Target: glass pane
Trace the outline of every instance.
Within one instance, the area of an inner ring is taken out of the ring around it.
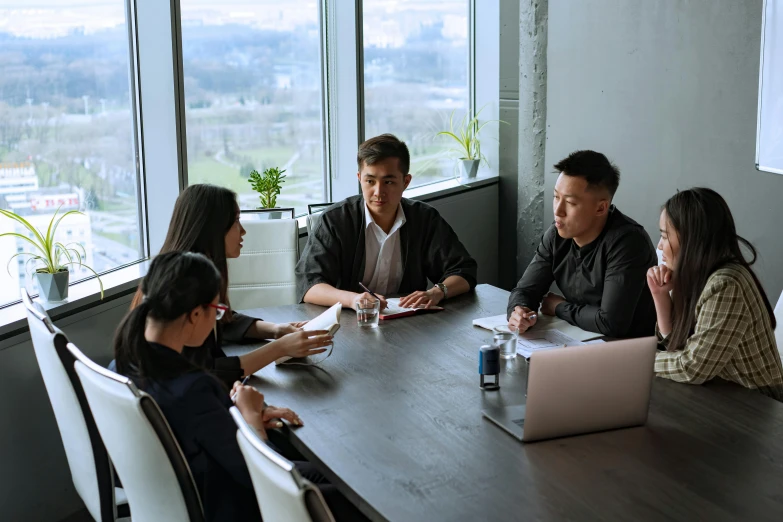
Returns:
[[[468,0],[363,0],[364,71],[365,87],[365,134],[367,138],[387,132],[393,133],[406,142],[411,154],[412,187],[455,176],[456,160],[448,152],[454,148],[443,136],[436,136],[437,132],[448,129],[449,118],[453,110],[456,122],[464,116],[469,106],[468,67]]]
[[[129,41],[124,0],[36,0],[33,5],[23,0],[0,0],[0,208],[14,211],[45,232],[55,211],[80,210],[83,214],[67,216],[58,226],[56,239],[86,254],[84,262],[100,273],[141,258],[140,234],[129,67]],[[2,237],[0,241],[0,306],[19,299],[19,285],[38,292],[27,272],[33,265],[25,265],[25,255],[9,260],[14,253],[31,251],[28,243],[16,237]],[[16,232],[28,235],[27,231],[6,217],[0,216],[0,233]],[[71,282],[92,275],[86,268],[71,267]]]
[[[281,193],[277,198],[276,207],[296,207],[297,214],[306,214],[307,204],[325,201],[322,155],[321,90],[318,2],[311,0],[181,0],[181,10],[187,129],[188,183],[212,183],[230,188],[238,193],[241,209],[253,209],[261,205],[249,182],[250,171],[276,167],[286,171]]]

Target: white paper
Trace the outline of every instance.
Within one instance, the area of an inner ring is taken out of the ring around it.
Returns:
[[[579,341],[584,341],[602,336],[601,334],[586,331],[567,322],[557,317],[545,315],[539,312],[536,320],[536,324],[529,332],[539,332],[545,330],[555,329],[560,331],[567,336]],[[508,325],[506,315],[498,315],[473,320],[473,325],[492,331],[495,327],[499,326]]]
[[[328,331],[331,336],[340,328],[340,322],[339,324],[342,309],[342,305],[337,303],[312,320],[305,324],[302,328],[305,331],[324,330]]]
[[[529,358],[533,352],[552,349],[567,346],[583,345],[584,343],[567,335],[561,331],[554,329],[548,329],[546,330],[533,330],[520,334],[517,343],[517,354],[527,358]]]
[[[488,330],[492,331],[495,327],[500,326],[504,326],[508,324],[508,321],[505,314],[499,315],[490,317],[475,319],[472,322],[473,325]]]
[[[401,307],[399,304],[400,298],[390,298],[386,300],[387,302],[387,306],[384,310],[380,310],[382,315],[391,315],[396,314],[413,311],[415,308],[411,308]]]

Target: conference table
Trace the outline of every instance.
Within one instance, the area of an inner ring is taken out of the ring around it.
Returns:
[[[486,405],[514,405],[525,403],[526,363],[521,357],[501,362],[500,390],[481,391],[477,367],[479,346],[491,343],[491,332],[472,326],[472,319],[504,313],[509,292],[487,285],[479,285],[476,291],[444,302],[445,311],[382,322],[377,329],[358,328],[354,312],[344,310],[332,355],[318,366],[270,366],[259,371],[250,382],[264,393],[267,403],[295,409],[306,425],[297,429],[285,427],[282,431],[306,458],[322,468],[331,481],[373,521],[395,521],[642,520],[783,521],[783,404],[728,382],[713,382],[698,387],[654,378],[648,422],[645,426],[523,444],[481,416]],[[277,322],[308,320],[320,314],[325,308],[304,304],[244,311],[250,315]],[[229,346],[227,352],[238,355],[258,345]]]

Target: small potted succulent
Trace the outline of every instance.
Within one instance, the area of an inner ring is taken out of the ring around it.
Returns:
[[[487,120],[482,123],[478,118],[483,108],[476,113],[473,118],[468,119],[468,114],[466,113],[455,130],[454,123],[454,112],[452,112],[449,121],[449,130],[438,132],[437,136],[446,136],[451,138],[458,144],[454,150],[460,161],[459,165],[460,169],[460,181],[465,182],[475,178],[481,162],[488,163],[485,156],[481,151],[481,143],[479,135],[483,127],[492,122],[507,123],[501,120]]]
[[[277,197],[281,192],[282,185],[285,181],[285,171],[275,167],[264,169],[263,174],[259,174],[257,170],[252,170],[248,180],[253,190],[259,194],[260,204],[259,209],[272,209],[277,208]],[[270,217],[282,218],[282,212],[277,215],[271,215]]]
[[[83,213],[76,211],[68,211],[58,217],[59,207],[53,216],[45,233],[37,229],[23,217],[11,211],[0,209],[0,214],[15,221],[28,231],[29,235],[13,232],[2,233],[0,237],[9,236],[15,237],[27,243],[30,251],[18,252],[11,256],[7,265],[7,269],[10,275],[10,264],[17,256],[26,256],[25,269],[34,268],[33,274],[39,290],[40,297],[49,302],[58,302],[67,299],[69,284],[69,272],[67,267],[74,265],[85,268],[93,273],[99,282],[102,300],[104,293],[103,284],[97,273],[90,267],[83,263],[83,258],[87,256],[84,248],[78,243],[64,244],[55,240],[56,230],[62,220],[70,215]]]

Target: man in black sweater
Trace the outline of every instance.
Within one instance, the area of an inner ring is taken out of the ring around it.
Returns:
[[[645,278],[648,269],[657,264],[657,257],[651,239],[642,226],[621,213],[611,202],[619,184],[620,171],[601,153],[584,150],[572,153],[554,166],[559,175],[554,191],[554,222],[544,234],[533,259],[510,296],[507,311],[510,326],[518,326],[521,332],[536,325],[538,306],[544,314],[558,317],[585,330],[611,337],[637,337],[653,335],[656,318],[654,305]],[[548,293],[553,280],[563,295]]]

